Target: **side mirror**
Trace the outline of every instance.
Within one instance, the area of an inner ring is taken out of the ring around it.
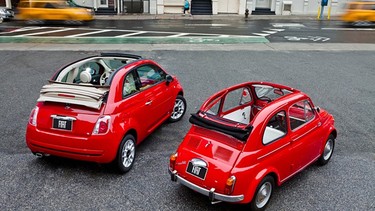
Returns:
[[[316,106],[315,109],[319,114],[320,112],[320,107],[318,106]]]
[[[166,84],[168,85],[173,81],[173,77],[171,75],[167,75],[166,78]]]

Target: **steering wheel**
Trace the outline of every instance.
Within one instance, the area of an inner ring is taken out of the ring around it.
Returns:
[[[269,97],[267,96],[263,96],[259,98],[260,100],[270,102],[273,100]]]
[[[100,77],[100,85],[104,85],[106,82],[111,73],[106,71],[106,72],[103,73]]]

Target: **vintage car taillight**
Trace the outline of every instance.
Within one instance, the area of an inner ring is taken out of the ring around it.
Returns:
[[[175,164],[177,159],[178,153],[177,152],[173,154],[170,156],[170,166],[169,166],[171,170],[174,170]]]
[[[39,109],[39,107],[35,107],[31,112],[29,119],[29,123],[34,126],[36,126],[37,122],[37,117]]]
[[[100,134],[104,134],[107,133],[110,127],[110,121],[111,117],[109,116],[103,116],[99,118],[96,123],[92,134],[96,135]]]
[[[234,176],[232,176],[227,179],[224,191],[224,193],[228,195],[232,193],[234,189],[235,181],[236,183],[236,177]]]

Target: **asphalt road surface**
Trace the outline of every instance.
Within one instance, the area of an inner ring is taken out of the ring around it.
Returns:
[[[155,43],[155,38],[158,38],[159,43],[162,39],[166,43],[182,43],[184,38],[191,42],[192,38],[202,37],[211,38],[215,37],[220,38],[220,43],[224,43],[233,42],[237,43],[254,42],[272,42],[311,43],[375,43],[375,25],[364,27],[350,27],[344,26],[343,22],[334,20],[330,21],[304,20],[250,20],[246,21],[242,18],[237,19],[221,20],[168,20],[97,20],[88,26],[63,25],[59,24],[27,25],[19,21],[12,21],[3,23],[1,28],[4,31],[0,33],[0,42],[13,42],[15,38],[42,38],[45,43],[47,39],[60,38],[64,37],[66,42],[70,42],[90,38],[96,38],[92,42],[99,40],[103,43],[122,43],[126,42],[133,43],[145,43],[145,39],[139,40],[141,38],[149,38],[148,42]],[[123,41],[105,40],[109,38],[121,39]],[[232,40],[237,37],[240,40]],[[57,41],[53,40],[52,43]]]
[[[171,181],[167,171],[169,156],[177,148],[190,126],[188,122],[189,113],[195,112],[206,98],[221,89],[245,81],[262,80],[285,84],[299,89],[309,94],[316,105],[328,110],[335,117],[338,134],[334,154],[329,164],[323,167],[312,165],[289,180],[274,192],[268,210],[375,210],[375,190],[373,184],[375,177],[375,155],[374,136],[375,130],[374,65],[374,53],[362,51],[351,52],[343,51],[160,51],[131,52],[157,61],[170,73],[178,77],[185,89],[188,108],[186,115],[180,122],[162,125],[137,148],[137,156],[133,169],[125,175],[117,175],[109,166],[58,158],[38,159],[27,149],[25,142],[25,129],[30,111],[34,106],[41,88],[59,67],[76,59],[95,54],[95,52],[67,51],[0,51],[1,104],[0,109],[1,118],[0,125],[0,210],[169,210],[234,210],[245,209],[240,205],[222,203],[211,205],[207,198]]]

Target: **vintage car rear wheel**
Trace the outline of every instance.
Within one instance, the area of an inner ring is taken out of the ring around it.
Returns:
[[[175,100],[175,102],[173,110],[169,119],[169,122],[176,122],[182,119],[182,118],[186,111],[186,102],[185,98],[182,95],[178,95]]]
[[[129,134],[125,136],[125,137],[122,141],[118,150],[116,161],[117,166],[120,173],[125,173],[129,171],[132,167],[134,163],[135,159],[136,149],[135,139],[133,135]]]
[[[257,188],[254,196],[250,204],[250,206],[251,210],[256,211],[260,211],[265,209],[269,202],[272,195],[272,194],[275,184],[273,176],[267,175],[259,184]]]
[[[327,140],[324,147],[323,151],[318,161],[318,162],[320,165],[324,165],[327,164],[332,156],[334,148],[334,144],[335,140],[334,136],[331,134]]]

